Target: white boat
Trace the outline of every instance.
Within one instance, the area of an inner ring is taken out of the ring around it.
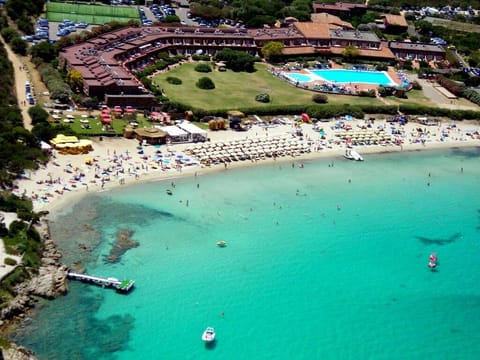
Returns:
[[[216,335],[213,327],[207,327],[203,333],[202,336],[202,340],[207,343],[211,343],[215,341],[215,335]]]
[[[363,161],[363,158],[359,153],[352,149],[347,148],[345,153],[344,157],[350,160],[361,161]]]

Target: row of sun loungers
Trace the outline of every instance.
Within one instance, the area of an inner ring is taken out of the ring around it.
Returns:
[[[288,156],[298,156],[305,153],[311,152],[311,146],[307,141],[291,136],[280,136],[278,137],[271,137],[246,139],[222,142],[197,144],[184,150],[186,153],[196,158],[203,164],[220,163],[249,160],[254,161],[268,158],[272,158]]]

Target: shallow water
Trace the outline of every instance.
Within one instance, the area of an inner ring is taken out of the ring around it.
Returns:
[[[174,188],[170,181],[146,184],[93,195],[66,209],[52,223],[52,233],[65,255],[64,259],[69,265],[81,259],[91,274],[136,279],[136,288],[130,295],[120,295],[111,290],[71,282],[68,295],[43,306],[25,328],[13,335],[14,340],[36,351],[40,359],[401,359],[417,359],[434,356],[441,359],[477,359],[480,355],[480,289],[479,235],[480,229],[480,149],[457,150],[370,155],[361,163],[338,159],[306,162],[304,168],[293,167],[288,163],[220,172],[216,174],[175,180]],[[117,264],[104,263],[120,229],[132,229],[141,246],[127,251]],[[205,348],[199,337],[206,326],[215,326],[218,340],[213,348]],[[428,256],[434,251],[439,254],[439,266],[434,273],[427,268]],[[214,243],[225,239],[228,247],[218,248]],[[91,252],[80,251],[79,244],[93,248]],[[166,195],[166,189],[173,189],[173,196]]]

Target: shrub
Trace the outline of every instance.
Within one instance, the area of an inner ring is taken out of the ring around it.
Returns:
[[[422,88],[421,84],[417,81],[416,80],[412,82],[412,89],[417,90],[422,90]]]
[[[192,60],[197,61],[208,61],[210,60],[210,56],[208,55],[202,55],[194,54],[196,55],[192,55]]]
[[[317,93],[312,96],[312,101],[316,103],[324,104],[328,102],[328,97],[324,94]]]
[[[359,92],[359,96],[362,97],[374,97],[376,96],[375,92],[376,91],[371,89],[369,90],[363,90]]]
[[[210,78],[206,77],[202,77],[197,81],[196,85],[198,88],[208,90],[216,88],[214,83]]]
[[[478,105],[480,105],[480,93],[479,93],[474,90],[469,89],[465,89],[463,92],[463,96],[470,101]]]
[[[388,70],[388,66],[385,64],[377,64],[376,66],[376,70],[379,71],[386,71]]]
[[[171,84],[175,85],[179,85],[182,84],[182,80],[179,78],[171,76],[170,76],[166,78],[166,81]]]
[[[255,97],[255,100],[259,102],[268,103],[270,102],[270,98],[269,94],[263,93],[259,94],[258,93]]]
[[[209,64],[205,63],[200,63],[196,65],[194,69],[196,70],[194,71],[205,73],[211,72],[212,70]]]
[[[398,87],[396,90],[395,95],[396,97],[401,98],[407,98],[406,91],[406,89],[402,87]]]
[[[15,259],[9,258],[8,257],[4,259],[4,264],[6,265],[13,266],[17,265],[17,261]]]

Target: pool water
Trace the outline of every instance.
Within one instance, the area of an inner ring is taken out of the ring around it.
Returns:
[[[294,81],[303,82],[309,82],[317,80],[321,80],[336,83],[359,83],[374,84],[386,86],[390,86],[397,85],[390,77],[387,73],[383,72],[373,71],[347,70],[340,70],[326,69],[324,70],[308,70],[311,75],[296,73],[284,73],[287,77]]]
[[[310,82],[316,80],[316,78],[309,75],[298,73],[285,73],[285,76],[291,80],[293,81],[297,81],[301,83],[306,82]]]

